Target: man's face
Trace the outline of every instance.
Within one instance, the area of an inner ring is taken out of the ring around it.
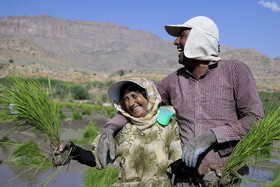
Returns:
[[[174,44],[175,45],[177,46],[177,49],[179,53],[178,58],[178,63],[183,64],[181,65],[186,65],[187,58],[184,55],[184,50],[185,44],[189,35],[191,29],[187,28],[188,29],[183,30],[180,35],[180,36],[175,39]]]

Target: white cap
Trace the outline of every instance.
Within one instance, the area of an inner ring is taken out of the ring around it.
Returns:
[[[177,37],[180,36],[181,32],[187,28],[191,28],[191,30],[184,48],[184,54],[187,58],[199,60],[204,61],[209,60],[216,61],[220,60],[219,53],[219,31],[217,26],[210,18],[203,16],[199,16],[192,18],[183,24],[173,25],[165,25],[165,29],[169,35]]]
[[[219,31],[217,26],[210,18],[203,16],[198,16],[193,18],[192,18],[184,23],[185,24],[169,25],[165,25],[165,28],[168,34],[169,34],[176,37],[180,36],[181,32],[187,28],[194,28],[201,31],[202,32],[210,35],[215,38],[216,38],[217,41],[219,41]]]

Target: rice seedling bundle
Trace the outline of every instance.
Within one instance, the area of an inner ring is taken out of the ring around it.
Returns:
[[[7,105],[12,104],[13,108],[6,107],[16,113],[10,117],[14,120],[12,131],[16,129],[21,127],[23,129],[29,126],[31,126],[37,129],[46,135],[51,144],[57,147],[61,144],[61,131],[60,126],[61,124],[59,116],[60,112],[59,107],[59,101],[54,99],[52,96],[52,92],[51,88],[50,79],[48,79],[49,83],[49,88],[45,90],[37,79],[29,79],[20,74],[16,75],[10,71],[11,82],[10,87],[6,86],[0,85],[0,101],[6,103]]]
[[[255,167],[259,167],[258,163],[262,161],[268,161],[275,158],[279,159],[276,155],[266,154],[262,154],[273,151],[279,151],[280,149],[272,144],[280,141],[280,106],[278,106],[273,109],[269,110],[269,111],[262,120],[260,120],[258,124],[253,126],[252,128],[246,136],[240,140],[226,161],[222,169],[222,182],[226,183],[232,179],[232,177],[237,177],[245,181],[243,177],[239,175],[237,171],[241,168],[247,165]],[[249,178],[245,180],[250,180]],[[262,182],[261,180],[257,182]],[[272,165],[269,167],[273,167]]]
[[[262,186],[266,187],[279,187],[280,185],[280,169],[279,167],[274,169],[274,174],[271,182],[268,183]]]
[[[18,146],[17,149],[4,161],[7,163],[18,165],[27,166],[31,168],[31,167],[45,169],[43,168],[48,168],[52,166],[52,164],[48,157],[45,155],[38,145],[34,142],[30,141],[31,142],[28,142],[16,145]]]

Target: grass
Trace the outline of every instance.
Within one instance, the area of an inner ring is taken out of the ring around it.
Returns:
[[[1,102],[8,104],[12,103],[16,106],[14,109],[17,113],[16,115],[12,115],[15,122],[12,130],[19,128],[24,128],[28,126],[31,126],[37,129],[41,132],[47,135],[47,137],[52,144],[57,147],[61,144],[61,138],[59,110],[59,100],[55,101],[52,95],[50,80],[49,81],[49,89],[45,90],[42,86],[37,79],[28,79],[20,74],[16,75],[10,72],[11,80],[10,88],[0,84],[0,98]]]
[[[111,118],[115,116],[116,110],[114,106],[105,106],[93,104],[89,104],[83,103],[84,104],[69,102],[61,102],[62,105],[66,105],[68,108],[72,109],[73,107],[77,107],[81,109],[82,113],[86,115],[90,113],[91,114],[92,112],[97,113],[103,115],[108,115],[110,119]]]
[[[253,127],[245,137],[241,139],[232,152],[226,161],[222,169],[222,182],[229,181],[234,176],[239,178],[244,181],[250,181],[250,179],[245,179],[236,172],[241,168],[246,165],[253,167],[258,167],[262,166],[258,163],[261,161],[268,161],[274,158],[279,159],[276,155],[272,154],[262,154],[267,153],[271,151],[279,151],[280,148],[272,145],[272,144],[280,141],[280,104],[279,106],[272,108],[266,114],[263,120],[259,121],[259,123]],[[254,181],[257,182],[265,182],[263,181]],[[269,166],[273,168],[273,165]],[[267,165],[263,167],[268,167]]]
[[[92,108],[91,107],[87,107],[83,105],[81,105],[78,107],[82,110],[82,114],[85,115],[90,115],[92,111]]]
[[[13,145],[18,145],[18,142],[14,139],[11,137],[7,135],[5,136],[1,139],[0,140],[0,146]]]
[[[117,180],[118,176],[118,167],[116,167],[112,165],[109,164],[107,168],[101,170],[97,170],[96,168],[89,167],[82,173],[83,179],[83,186],[88,187],[106,187],[110,186]]]
[[[261,100],[263,105],[264,111],[266,113],[270,111],[272,109],[278,105],[280,105],[280,92],[268,92],[260,91],[259,94]]]
[[[72,111],[72,120],[74,121],[78,121],[83,120],[83,118],[78,109],[73,105],[68,105],[68,106]]]
[[[0,109],[0,122],[3,122],[1,123],[6,122],[8,121],[6,120],[10,118],[9,114],[9,110],[7,109]],[[5,108],[8,108],[6,105]]]
[[[88,125],[89,126],[86,126],[81,138],[82,139],[71,139],[71,141],[75,144],[81,144],[92,143],[95,138],[101,133],[98,127],[97,126],[96,122],[94,122],[90,121]]]
[[[25,166],[29,168],[39,168],[41,169],[48,168],[52,167],[52,163],[43,151],[37,144],[32,141],[30,141],[25,143],[19,144],[18,143],[17,148],[4,162],[11,164]]]

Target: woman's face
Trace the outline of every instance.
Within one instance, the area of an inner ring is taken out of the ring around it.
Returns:
[[[148,101],[143,95],[143,94],[137,91],[130,91],[126,89],[124,92],[124,95],[122,100],[125,108],[129,114],[136,118],[143,117],[146,115],[147,111]]]

